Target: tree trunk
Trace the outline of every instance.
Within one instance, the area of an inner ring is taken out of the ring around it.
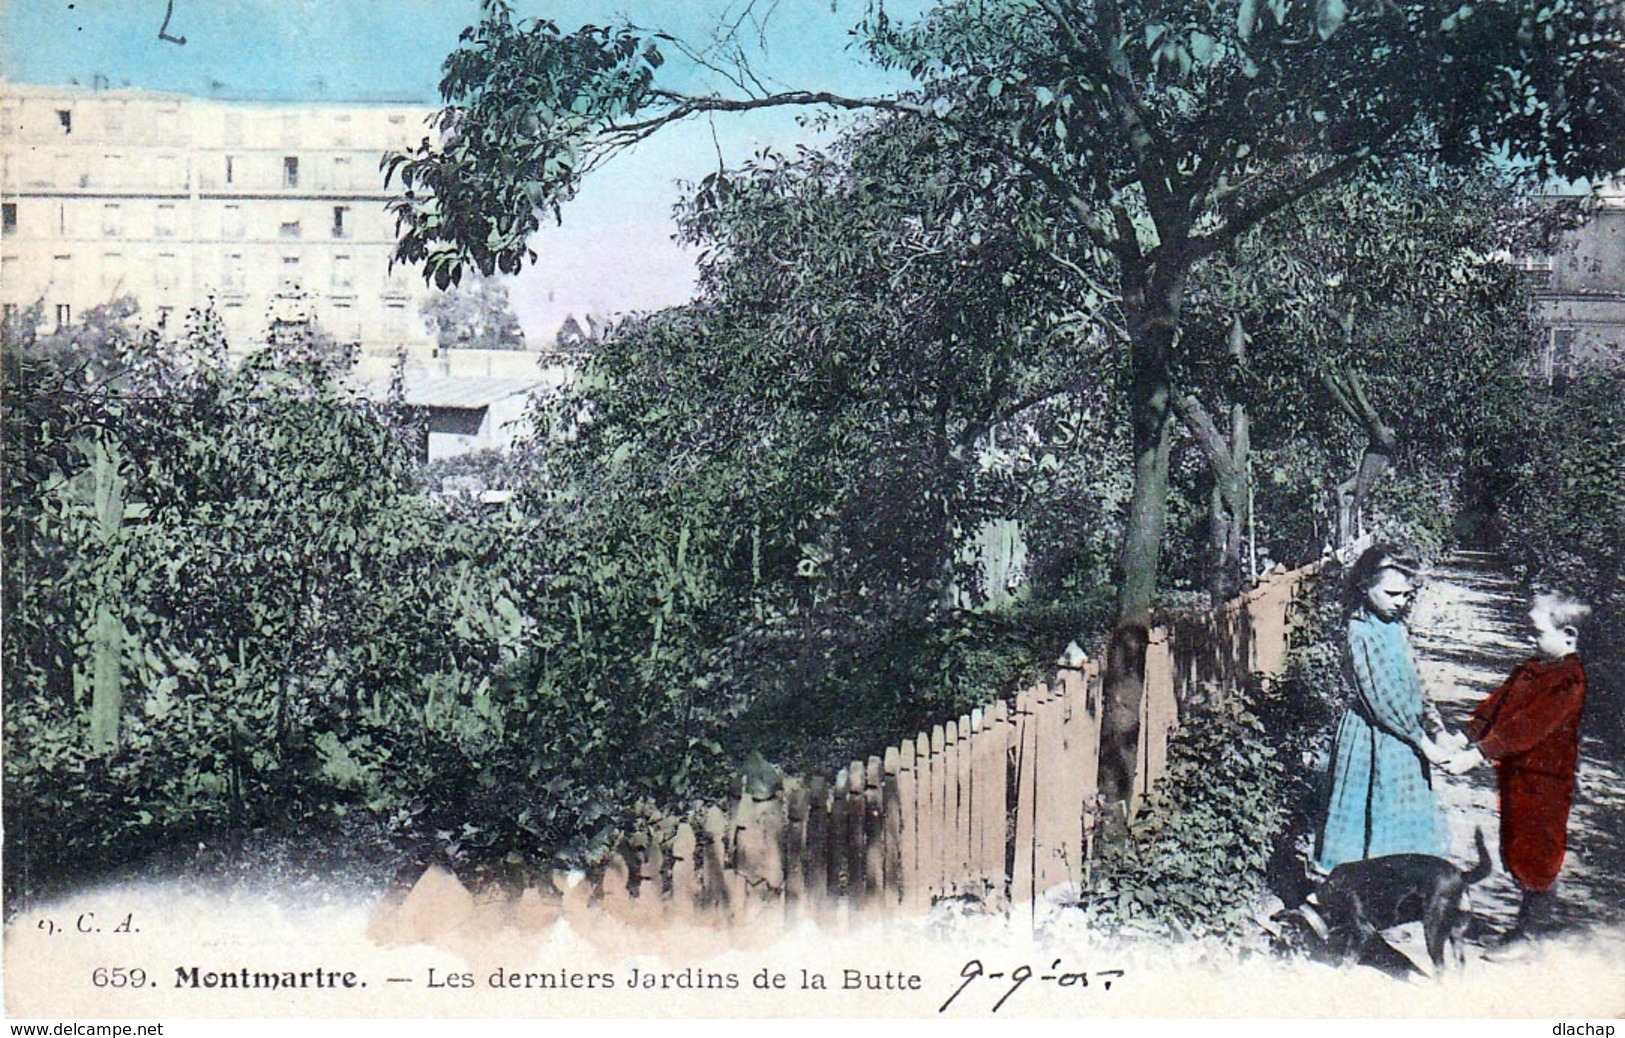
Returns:
[[[1373,485],[1388,465],[1397,447],[1397,434],[1382,419],[1366,395],[1358,373],[1350,367],[1335,366],[1322,373],[1322,381],[1344,412],[1365,430],[1368,440],[1353,478],[1338,487],[1339,535],[1343,546],[1363,535],[1365,505]]]
[[[1117,566],[1117,616],[1107,653],[1100,752],[1099,789],[1109,806],[1124,806],[1109,813],[1113,819],[1124,819],[1135,783],[1146,648],[1149,638],[1151,600],[1155,591],[1166,520],[1173,395],[1169,364],[1177,329],[1182,278],[1136,300],[1133,292],[1124,292],[1131,362],[1130,415],[1133,437],[1133,488]]]
[[[90,743],[96,753],[112,753],[118,746],[123,697],[121,669],[124,637],[124,625],[116,610],[116,573],[109,565],[101,575],[95,606],[91,645],[92,675],[92,699],[90,715]],[[115,449],[103,440],[97,440],[92,460],[98,536],[102,550],[109,558],[122,525],[124,506],[124,483]]]
[[[1237,404],[1232,407],[1229,443],[1219,445],[1224,452],[1223,459],[1213,459],[1214,486],[1210,503],[1209,556],[1208,587],[1213,605],[1219,606],[1237,595],[1244,585],[1246,569],[1244,555],[1245,522],[1248,510],[1250,435],[1245,405]]]

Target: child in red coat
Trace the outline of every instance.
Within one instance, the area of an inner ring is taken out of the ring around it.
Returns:
[[[1519,665],[1501,687],[1476,707],[1466,732],[1474,744],[1445,765],[1445,770],[1458,775],[1489,758],[1497,765],[1501,815],[1500,842],[1503,864],[1524,892],[1517,920],[1507,940],[1523,938],[1546,909],[1565,854],[1566,829],[1575,780],[1580,719],[1586,692],[1585,670],[1577,652],[1577,625],[1590,611],[1589,606],[1560,596],[1545,594],[1535,597],[1529,616],[1534,627],[1537,656]]]

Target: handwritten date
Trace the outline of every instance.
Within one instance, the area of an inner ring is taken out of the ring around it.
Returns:
[[[1037,974],[1030,965],[1024,964],[1007,971],[989,972],[980,959],[970,959],[959,972],[962,980],[959,986],[939,1008],[939,1013],[944,1012],[974,983],[980,980],[1001,982],[1002,993],[990,1009],[995,1013],[1019,990],[1030,981],[1053,984],[1061,988],[1085,989],[1091,987],[1091,976],[1100,989],[1110,991],[1114,979],[1122,977],[1125,971],[1118,969],[1087,971],[1061,971],[1062,959],[1054,959],[1048,971]]]

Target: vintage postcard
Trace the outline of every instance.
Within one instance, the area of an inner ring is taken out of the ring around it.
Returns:
[[[183,0],[0,5],[3,568],[4,1015],[39,1022],[446,1018],[1537,1018],[1593,1035],[1625,1007],[1625,10],[1610,0]]]

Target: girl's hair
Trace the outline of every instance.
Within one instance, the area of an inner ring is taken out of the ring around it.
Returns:
[[[1538,594],[1534,597],[1530,612],[1532,616],[1543,615],[1548,619],[1553,627],[1560,628],[1577,625],[1592,613],[1591,606],[1576,599],[1562,594],[1549,592]]]
[[[1420,568],[1415,558],[1388,545],[1379,543],[1367,548],[1358,558],[1350,569],[1344,587],[1344,604],[1346,612],[1351,615],[1357,612],[1365,601],[1369,590],[1378,583],[1382,570],[1393,569],[1413,579]]]

